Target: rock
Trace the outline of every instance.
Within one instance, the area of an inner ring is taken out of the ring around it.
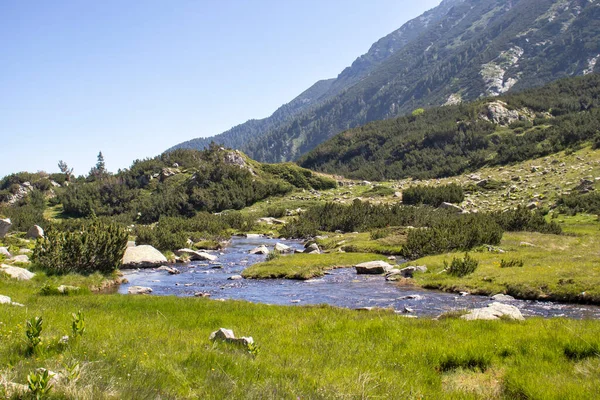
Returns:
[[[184,255],[187,255],[191,261],[215,261],[219,258],[217,256],[204,252],[195,251],[191,249],[180,249],[175,252],[176,255],[180,257]]]
[[[194,293],[194,296],[197,297],[209,297],[211,296],[210,293],[206,292],[198,292]]]
[[[526,207],[528,208],[526,209],[533,210],[538,208],[538,203],[536,202],[530,202]]]
[[[6,265],[0,265],[0,271],[18,280],[30,280],[36,275],[26,269],[18,267]]]
[[[44,231],[39,225],[35,225],[29,229],[27,233],[27,237],[32,239],[36,239],[43,238],[44,236]]]
[[[247,346],[254,343],[253,337],[246,337],[236,338],[232,330],[223,328],[218,329],[220,330],[211,333],[208,339],[212,341],[219,340],[224,341],[230,343],[238,344],[240,345]]]
[[[483,118],[488,120],[496,124],[503,125],[509,125],[513,122],[519,120],[519,112],[515,110],[509,110],[506,106],[507,104],[501,101],[491,101],[487,106],[487,114],[482,115]]]
[[[493,296],[491,296],[491,300],[492,299],[499,302],[506,301],[512,301],[516,299],[512,296],[503,294],[497,294]]]
[[[18,255],[11,258],[11,261],[17,263],[23,263],[27,264],[30,263],[29,257],[26,255]]]
[[[520,246],[523,247],[535,247],[535,245],[531,243],[525,242],[520,242]]]
[[[8,219],[0,219],[0,238],[4,238],[12,226],[11,220],[7,218]]]
[[[415,266],[416,272],[424,273],[428,270],[426,266]]]
[[[409,295],[402,297],[401,300],[421,300],[424,298],[420,295]]]
[[[135,241],[128,241],[127,243],[127,247],[135,247],[136,245]]]
[[[158,267],[168,262],[165,256],[160,251],[149,245],[142,245],[134,247],[127,247],[122,262],[124,268],[147,268]]]
[[[12,304],[12,301],[10,297],[6,296],[0,295],[0,304]]]
[[[372,261],[358,264],[353,267],[356,269],[357,274],[383,274],[393,269],[393,266],[383,261]]]
[[[6,247],[0,247],[0,255],[2,255],[6,257],[7,258],[11,258],[12,256]]]
[[[296,254],[303,253],[306,251],[303,249],[294,249],[294,253]]]
[[[285,221],[278,219],[277,219],[270,217],[262,217],[264,218],[259,218],[258,221],[260,223],[265,223],[269,225],[278,224],[278,225],[282,225],[286,223]]]
[[[166,266],[162,266],[157,269],[157,270],[161,271],[165,271],[172,275],[176,275],[181,273],[180,271],[174,268]]]
[[[263,245],[260,246],[255,248],[251,250],[250,249],[250,254],[261,254],[265,255],[269,253],[269,251],[267,247]]]
[[[77,292],[81,290],[79,287],[67,285],[60,285],[57,289],[58,292],[62,294],[65,294]]]
[[[443,202],[440,206],[439,208],[446,209],[453,212],[460,213],[464,212],[464,210],[460,207],[456,205],[451,203]]]
[[[136,286],[132,286],[128,288],[128,293],[131,294],[137,294],[135,295],[142,294],[148,294],[152,292],[152,289],[148,287]]]
[[[305,252],[311,253],[312,252],[320,252],[320,248],[319,247],[316,243],[312,243],[305,247]]]
[[[390,256],[389,255],[388,260],[392,261],[396,261],[397,258],[394,256]]]
[[[281,243],[277,243],[275,246],[275,250],[281,253],[285,253],[293,251],[291,250],[293,249],[289,246],[285,245]]]
[[[228,278],[228,280],[241,280],[244,278],[240,275],[233,275]]]
[[[30,254],[34,252],[30,249],[26,248],[23,248],[19,249],[19,254]]]
[[[260,234],[246,234],[246,238],[260,238],[263,236]]]
[[[461,316],[461,319],[470,320],[495,320],[499,319],[503,317],[515,320],[525,320],[518,308],[514,306],[504,304],[497,302],[495,302],[488,306],[488,307],[476,309],[471,310],[468,314]]]
[[[402,199],[403,194],[401,193],[403,192],[395,192],[393,197],[395,198]]]

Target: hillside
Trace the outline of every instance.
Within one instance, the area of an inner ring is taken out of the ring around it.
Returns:
[[[349,130],[322,144],[299,160],[301,166],[319,171],[360,179],[376,180],[412,178],[437,178],[456,175],[468,171],[473,171],[486,165],[502,165],[548,155],[585,142],[599,139],[600,119],[600,74],[592,74],[587,76],[565,79],[541,88],[527,90],[516,94],[480,100],[475,102],[416,111],[402,118],[373,122],[362,127]]]
[[[402,36],[407,40],[395,40],[400,46],[392,51],[382,51],[387,57],[375,58],[392,38],[380,41],[369,53],[356,61],[351,69],[343,72],[330,86],[319,102],[313,103],[275,124],[260,126],[252,122],[256,130],[249,134],[243,129],[237,131],[238,141],[225,143],[242,150],[254,159],[272,162],[296,159],[339,132],[377,120],[387,119],[410,112],[414,109],[474,100],[482,96],[492,96],[541,85],[563,77],[586,74],[597,70],[597,60],[600,55],[600,4],[596,1],[570,0],[514,0],[510,2],[496,0],[443,2],[429,14],[410,22],[404,28],[407,32],[414,25],[416,35]],[[206,139],[198,144],[207,145]],[[367,70],[360,69],[367,64]]]

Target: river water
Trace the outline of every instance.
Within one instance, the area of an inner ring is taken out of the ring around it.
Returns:
[[[228,280],[231,276],[240,274],[247,267],[265,259],[265,255],[249,255],[250,250],[263,244],[272,249],[279,240],[264,238],[253,238],[233,237],[229,246],[220,253],[215,253],[220,258],[213,262],[196,262],[174,265],[182,274],[170,275],[165,271],[158,271],[154,269],[128,270],[123,271],[129,283],[120,285],[119,293],[126,294],[129,286],[140,286],[151,287],[154,295],[194,296],[198,292],[209,293],[212,299],[231,299],[270,304],[293,305],[325,304],[349,308],[372,307],[384,307],[418,316],[436,316],[446,311],[484,307],[494,302],[490,298],[483,296],[453,294],[410,287],[401,287],[393,282],[386,282],[384,277],[372,275],[357,275],[352,267],[329,271],[324,277],[303,281],[278,279],[274,280]],[[547,302],[514,300],[506,302],[519,308],[524,316],[583,318],[600,318],[600,307]],[[294,248],[303,248],[302,242],[289,240],[282,243]]]

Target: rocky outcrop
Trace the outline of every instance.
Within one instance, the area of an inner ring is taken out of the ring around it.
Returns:
[[[383,261],[370,261],[372,262],[367,262],[355,265],[354,267],[356,270],[357,274],[383,274],[393,269],[393,266]]]
[[[34,239],[43,238],[44,236],[44,230],[39,225],[35,225],[29,229],[27,233],[27,238]]]
[[[195,251],[190,249],[184,248],[186,249],[180,249],[175,252],[176,255],[180,257],[185,255],[188,256],[191,261],[216,261],[218,257],[214,255],[204,252]]]
[[[497,302],[495,302],[488,306],[488,307],[471,310],[468,314],[461,316],[462,319],[469,320],[497,320],[501,318],[506,318],[516,320],[524,320],[524,318],[517,307]]]
[[[4,273],[15,279],[20,280],[30,280],[36,275],[26,269],[22,268],[3,264],[0,267],[0,272]]]
[[[131,294],[137,294],[135,295],[144,294],[150,294],[152,291],[152,289],[148,287],[136,286],[132,286],[128,288],[128,293]]]
[[[167,259],[160,251],[149,245],[140,245],[142,246],[131,247],[127,247],[122,262],[124,268],[147,268],[158,267],[167,263]]]
[[[11,220],[8,218],[6,219],[0,219],[0,238],[4,238],[12,226]]]

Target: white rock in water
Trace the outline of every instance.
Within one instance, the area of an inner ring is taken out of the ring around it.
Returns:
[[[283,244],[281,243],[277,243],[275,246],[275,250],[280,252],[282,253],[286,253],[292,251],[291,247]]]
[[[134,286],[128,288],[128,293],[131,294],[148,294],[152,292],[152,289],[148,287]]]
[[[142,245],[134,247],[127,247],[122,262],[124,268],[148,268],[157,267],[167,263],[167,259],[160,251],[149,245]]]
[[[269,253],[269,251],[267,247],[263,245],[261,246],[260,246],[251,250],[250,249],[250,254],[261,254],[265,255]]]
[[[18,267],[6,265],[0,265],[0,271],[18,280],[30,280],[36,275],[26,269]]]
[[[180,257],[184,255],[185,255],[189,256],[191,261],[215,261],[219,258],[217,256],[210,254],[206,252],[195,251],[191,249],[180,249],[175,252],[176,255]]]
[[[356,269],[357,274],[383,274],[393,269],[393,266],[386,262],[382,261],[372,261],[358,264],[353,267]]]

